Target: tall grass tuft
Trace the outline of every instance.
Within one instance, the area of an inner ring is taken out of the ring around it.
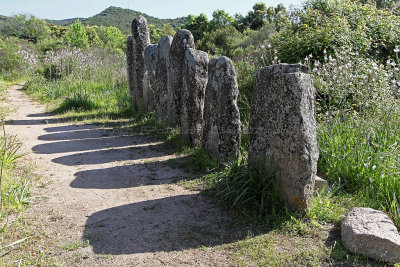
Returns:
[[[232,163],[221,171],[210,174],[205,177],[208,180],[210,192],[218,198],[224,204],[245,218],[259,220],[266,222],[270,221],[287,214],[283,194],[275,180],[276,171],[272,169],[266,173],[257,167],[248,168],[246,157]]]

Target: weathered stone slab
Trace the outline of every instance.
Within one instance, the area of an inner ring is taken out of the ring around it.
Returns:
[[[155,103],[155,107],[156,115],[159,120],[167,120],[169,113],[169,107],[172,100],[168,92],[168,75],[169,57],[170,49],[173,37],[169,36],[164,36],[159,42],[158,46],[156,50],[156,60],[157,62],[155,70],[156,82]]]
[[[169,68],[168,91],[172,100],[170,104],[169,120],[174,126],[180,124],[180,120],[182,103],[181,99],[182,93],[183,79],[185,59],[185,55],[186,49],[191,48],[195,48],[194,38],[191,32],[187,30],[179,30],[175,35],[172,42],[170,50],[169,59]]]
[[[228,57],[213,58],[209,63],[208,70],[208,81],[205,94],[204,115],[204,122],[202,146],[212,155],[221,161],[229,161],[238,157],[240,153],[241,133],[240,113],[237,104],[237,99],[239,92],[237,82],[237,75],[232,61]]]
[[[134,57],[133,44],[133,40],[132,36],[129,36],[127,39],[126,43],[127,47],[126,52],[127,65],[128,83],[129,81],[130,94],[133,100],[134,98],[134,77],[135,79],[134,72]]]
[[[248,158],[250,166],[257,165],[268,172],[277,167],[276,180],[281,187],[290,208],[299,212],[303,212],[310,206],[317,168],[318,153],[316,134],[316,124],[314,112],[314,99],[315,91],[312,80],[305,66],[299,65],[278,64],[260,69],[256,74],[249,126],[249,154]]]
[[[153,111],[155,103],[154,99],[156,83],[156,77],[155,73],[156,63],[157,59],[156,52],[157,45],[148,45],[145,51],[144,67],[143,90],[143,107],[145,111]]]
[[[134,98],[136,107],[140,109],[143,108],[143,89],[144,67],[144,56],[145,50],[150,43],[150,38],[147,21],[145,17],[140,15],[132,21],[132,31],[134,54],[134,73],[135,77],[134,82]]]
[[[197,146],[201,144],[203,120],[204,99],[208,78],[208,53],[190,48],[186,50],[185,63],[185,68],[182,91],[182,103],[181,126],[181,132],[183,136],[189,143],[193,147]]]
[[[400,236],[396,227],[390,219],[384,212],[371,209],[372,208],[354,208],[349,212],[348,212],[342,222],[341,227],[342,243],[348,250],[354,253],[358,253],[377,260],[393,263],[400,263]]]

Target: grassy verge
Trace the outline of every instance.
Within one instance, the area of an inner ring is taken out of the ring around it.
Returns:
[[[26,231],[18,227],[24,223],[23,214],[24,210],[33,202],[34,198],[31,191],[31,183],[38,178],[32,173],[33,167],[25,164],[18,160],[23,156],[20,151],[21,144],[17,137],[3,132],[3,122],[8,110],[0,106],[1,122],[0,127],[1,131],[0,144],[0,203],[0,255],[3,256],[19,246],[23,246],[27,241],[31,237],[23,232]],[[7,87],[16,83],[0,81],[1,96],[4,97],[4,92]]]

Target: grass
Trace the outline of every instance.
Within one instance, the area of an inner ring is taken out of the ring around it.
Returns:
[[[367,120],[350,118],[333,124],[322,124],[319,128],[318,140],[320,148],[321,158],[319,165],[320,170],[331,183],[340,181],[344,190],[358,198],[366,205],[376,209],[381,209],[391,213],[396,222],[399,223],[400,209],[400,174],[399,170],[400,146],[399,142],[400,138],[400,130],[397,117],[393,116],[388,120],[373,120],[370,118]]]
[[[21,227],[24,223],[23,213],[28,206],[33,202],[34,198],[31,191],[31,183],[38,179],[33,173],[33,168],[18,160],[24,155],[20,153],[21,143],[16,136],[7,134],[0,137],[0,161],[2,164],[2,172],[0,188],[0,257],[9,253],[17,247],[23,246],[30,241],[31,235],[26,233]],[[8,86],[15,84],[14,82],[5,82],[0,80],[0,89],[2,97],[5,91]],[[0,107],[1,120],[3,121],[9,111],[7,109]]]

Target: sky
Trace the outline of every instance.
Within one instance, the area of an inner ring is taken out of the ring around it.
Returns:
[[[245,15],[252,8],[255,3],[264,2],[268,6],[275,6],[281,3],[288,7],[292,5],[300,7],[304,0],[270,0],[266,1],[260,0],[203,0],[199,1],[189,0],[0,0],[0,15],[11,16],[17,14],[30,14],[42,19],[62,19],[80,17],[89,17],[99,13],[110,6],[115,6],[139,11],[158,18],[173,18],[185,16],[190,14],[197,15],[204,12],[210,19],[214,10],[222,9],[231,14],[239,13]]]

